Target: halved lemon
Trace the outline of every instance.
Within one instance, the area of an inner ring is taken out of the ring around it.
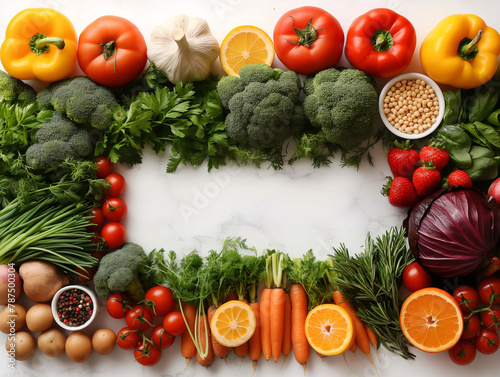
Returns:
[[[324,304],[316,307],[309,312],[306,318],[305,327],[305,331],[307,339],[311,347],[320,354],[326,356],[339,354],[345,352],[352,343],[354,335],[354,324],[348,312],[341,307],[335,304]]]
[[[275,52],[273,41],[265,31],[257,27],[250,25],[244,25],[233,28],[224,38],[220,46],[219,56],[222,67],[227,74],[233,76],[237,76],[241,67],[248,64],[253,64],[264,63],[270,65],[273,63]]]
[[[247,303],[237,300],[231,300],[220,306],[216,311],[211,321],[210,326],[212,334],[218,342],[227,347],[236,347],[248,341],[256,330],[256,318],[252,308]]]
[[[451,295],[442,289],[436,288],[425,288],[417,291],[410,295],[403,303],[400,314],[400,323],[403,334],[412,345],[423,351],[433,353],[445,351],[454,346],[460,338],[463,330],[463,317],[459,305]]]

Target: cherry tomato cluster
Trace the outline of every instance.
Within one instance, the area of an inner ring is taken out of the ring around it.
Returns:
[[[108,299],[106,305],[108,314],[115,319],[125,319],[126,326],[119,330],[117,334],[117,345],[124,350],[133,350],[136,361],[145,366],[152,366],[159,362],[163,350],[171,346],[175,342],[175,337],[180,335],[187,329],[181,311],[174,310],[175,302],[171,291],[168,287],[160,286],[154,286],[147,291],[143,300],[138,303],[131,302],[127,296],[121,293],[113,293]]]
[[[476,356],[476,350],[487,355],[496,353],[500,346],[499,329],[500,331],[500,278],[492,276],[481,279],[476,288],[468,285],[459,286],[453,293],[454,298],[458,302],[463,314],[464,320],[464,329],[461,339],[454,347],[449,350],[449,355],[452,361],[460,365],[466,365],[472,363]]]

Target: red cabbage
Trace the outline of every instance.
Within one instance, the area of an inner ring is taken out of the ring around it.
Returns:
[[[410,248],[418,262],[430,273],[443,277],[464,276],[477,271],[487,256],[497,250],[500,237],[500,208],[494,198],[475,188],[457,187],[453,187],[440,190],[424,199],[411,210],[408,221],[408,239]]]

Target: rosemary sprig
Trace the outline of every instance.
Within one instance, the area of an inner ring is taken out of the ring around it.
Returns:
[[[398,292],[404,267],[413,260],[412,252],[407,247],[403,229],[391,227],[385,234],[373,240],[369,233],[366,239],[364,251],[351,257],[344,245],[339,246],[331,257],[334,263],[334,275],[332,283],[336,289],[340,289],[344,295],[357,309],[357,314],[377,335],[380,343],[389,350],[398,354],[407,359],[413,359],[414,355],[409,351],[407,342],[401,330],[399,319],[400,300]]]

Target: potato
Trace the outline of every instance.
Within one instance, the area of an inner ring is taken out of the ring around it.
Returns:
[[[26,309],[20,304],[16,303],[5,306],[0,312],[0,331],[7,334],[19,331],[25,324],[26,322]]]
[[[33,354],[36,348],[36,343],[34,337],[30,333],[23,331],[13,334],[8,336],[6,342],[6,349],[9,357],[14,358],[19,361],[23,361],[29,359]]]
[[[93,335],[92,340],[92,344],[93,348],[98,354],[102,355],[106,355],[112,352],[115,346],[116,342],[116,335],[114,331],[105,327],[104,329],[98,329]]]
[[[56,357],[64,353],[65,349],[66,337],[62,331],[56,328],[50,328],[50,329],[43,331],[39,336],[37,341],[38,347],[42,353],[50,357]]]
[[[13,303],[19,299],[22,293],[22,282],[20,277],[17,271],[10,265],[0,264],[0,305],[6,305],[9,303]]]
[[[65,349],[67,354],[68,358],[74,362],[81,363],[87,360],[91,355],[93,350],[92,347],[92,340],[87,334],[82,331],[75,331],[69,335],[66,341]]]
[[[50,328],[54,321],[52,313],[51,306],[44,303],[34,304],[31,308],[29,308],[26,314],[26,324],[29,330],[33,332],[41,332]]]
[[[62,272],[58,267],[48,262],[35,260],[31,260],[21,264],[19,270],[19,274],[23,282],[24,293],[25,293],[27,297],[36,302],[45,302],[50,301],[56,292],[61,288],[69,283],[69,279],[67,275]]]

